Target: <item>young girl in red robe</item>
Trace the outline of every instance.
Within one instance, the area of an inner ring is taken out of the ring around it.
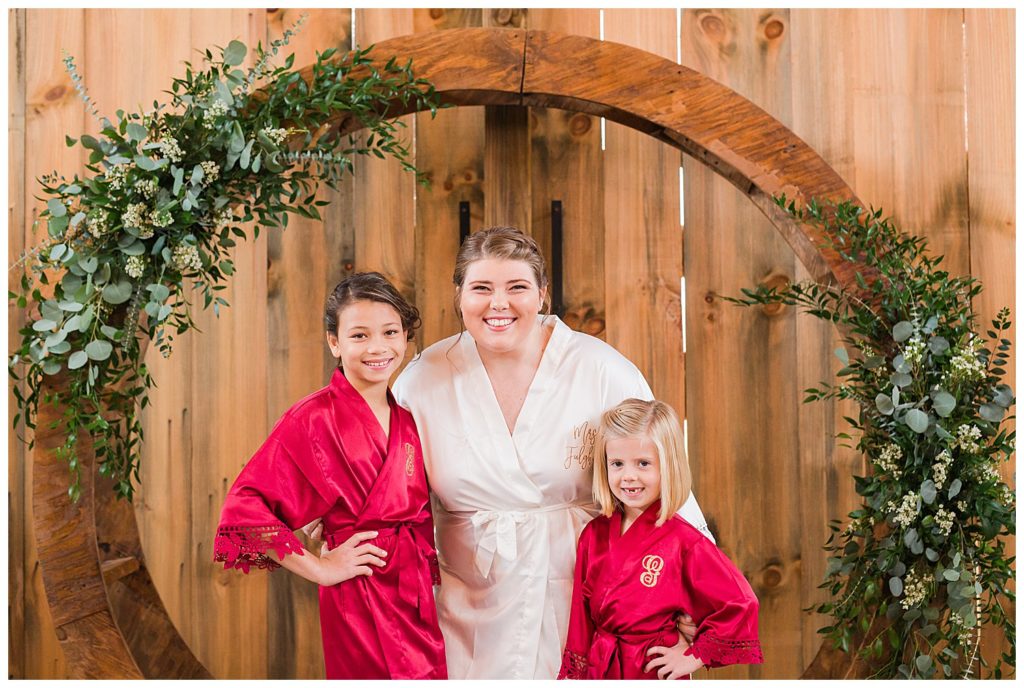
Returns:
[[[328,345],[339,363],[328,386],[295,403],[280,419],[265,442],[245,466],[225,499],[215,543],[215,560],[225,562],[225,568],[285,568],[318,585],[326,676],[330,679],[447,679],[444,646],[437,619],[431,584],[440,583],[420,440],[411,414],[396,404],[387,383],[398,368],[420,319],[417,310],[378,272],[352,275],[336,286],[326,302],[325,319]],[[292,532],[317,518],[322,519],[324,544],[320,556],[307,551]]]
[[[628,399],[602,415],[603,448],[594,463],[594,495],[603,513],[586,526],[579,539],[568,633],[559,678],[582,679],[627,679],[686,678],[699,667],[763,662],[758,637],[758,601],[746,580],[719,548],[676,513],[689,496],[691,479],[679,421],[672,408],[662,402]],[[697,629],[691,646],[677,632],[675,618],[682,613],[691,616]]]

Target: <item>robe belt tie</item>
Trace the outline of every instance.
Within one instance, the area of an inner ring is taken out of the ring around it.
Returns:
[[[525,522],[528,516],[536,514],[582,507],[583,503],[569,503],[536,508],[537,509],[479,511],[471,512],[470,520],[475,529],[481,529],[475,555],[475,564],[482,577],[488,577],[496,554],[507,561],[514,561],[517,557],[517,526]],[[454,511],[452,515],[470,515]]]
[[[377,537],[363,542],[371,542],[385,536],[395,536],[395,551],[389,552],[387,562],[398,559],[399,598],[418,609],[422,620],[429,621],[429,605],[424,603],[428,597],[432,598],[432,578],[429,561],[435,552],[432,546],[418,533],[418,529],[422,524],[403,522],[391,527],[361,528],[348,528],[323,534],[330,550],[342,544],[358,532],[373,530],[379,533]]]
[[[596,626],[594,635],[588,657],[588,677],[613,678],[622,678],[622,668],[617,666],[615,671],[611,671],[612,664],[622,664],[621,644],[644,646],[641,669],[650,661],[646,656],[647,648],[658,645],[672,646],[678,638],[675,626],[651,633],[642,633],[612,632],[600,626]]]

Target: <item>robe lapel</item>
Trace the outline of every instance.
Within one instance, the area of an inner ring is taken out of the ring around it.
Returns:
[[[618,508],[611,518],[609,538],[609,551],[599,576],[602,588],[606,590],[605,598],[622,586],[630,585],[639,573],[637,566],[646,554],[649,547],[659,534],[658,529],[655,525],[660,511],[660,500],[655,500],[636,520],[625,533],[621,533],[622,513]]]
[[[392,514],[408,512],[412,505],[425,502],[428,497],[426,482],[418,442],[412,426],[411,417],[403,413],[389,390],[388,401],[391,411],[391,417],[388,441],[388,451],[380,471],[368,495],[359,518],[363,523],[373,520],[392,521]]]

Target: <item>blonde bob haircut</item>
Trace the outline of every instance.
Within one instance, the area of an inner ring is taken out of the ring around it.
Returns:
[[[649,439],[656,447],[661,479],[660,511],[656,525],[660,526],[683,506],[691,492],[692,478],[685,451],[681,426],[677,414],[668,404],[657,400],[649,401],[632,398],[625,400],[603,414],[600,425],[601,437],[593,472],[593,492],[595,501],[604,516],[610,516],[621,503],[614,497],[609,486],[606,445],[608,439],[639,437]]]

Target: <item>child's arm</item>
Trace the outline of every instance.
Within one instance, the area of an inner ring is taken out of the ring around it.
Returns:
[[[758,600],[743,575],[719,549],[706,540],[697,540],[689,550],[683,553],[683,607],[693,617],[698,627],[691,648],[685,651],[687,655],[700,659],[708,668],[735,664],[764,662],[758,638]]]
[[[274,552],[268,552],[268,556],[278,563],[284,568],[310,581],[322,586],[332,586],[360,575],[373,576],[373,571],[370,565],[382,567],[385,563],[386,551],[372,544],[363,541],[377,536],[376,530],[353,534],[345,543],[330,551],[324,546],[319,557],[304,549],[301,557],[278,557]]]
[[[592,539],[593,528],[588,527],[582,533],[578,544],[568,630],[561,666],[557,678],[562,679],[586,679],[587,659],[594,632],[594,624],[590,614],[589,603],[583,593],[585,572],[587,567],[589,544]]]

